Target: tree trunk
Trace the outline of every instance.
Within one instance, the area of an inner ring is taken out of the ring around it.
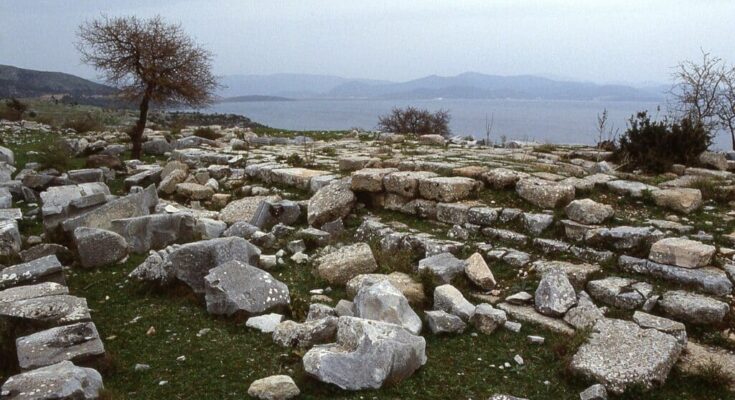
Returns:
[[[131,159],[140,159],[142,155],[142,139],[147,119],[152,88],[148,87],[145,92],[139,107],[139,117],[133,129],[129,133],[129,137],[131,138],[132,146]]]

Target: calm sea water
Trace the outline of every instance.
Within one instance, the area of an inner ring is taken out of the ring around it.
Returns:
[[[485,138],[485,119],[494,116],[494,125],[491,140],[498,142],[503,134],[510,140],[534,140],[539,142],[592,144],[596,141],[596,116],[607,107],[610,124],[624,132],[629,116],[640,110],[647,110],[655,115],[659,104],[650,102],[563,101],[442,99],[432,100],[332,100],[310,99],[308,100],[256,102],[222,103],[212,106],[209,111],[245,115],[253,120],[273,127],[297,130],[344,130],[357,127],[370,130],[376,127],[379,116],[387,113],[394,107],[415,106],[432,110],[445,109],[450,111],[452,132],[463,136],[470,135],[480,138]],[[726,149],[729,142],[727,136],[719,135],[714,147]]]

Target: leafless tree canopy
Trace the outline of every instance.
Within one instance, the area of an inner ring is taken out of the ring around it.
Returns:
[[[723,72],[717,111],[720,122],[722,128],[729,132],[731,136],[733,149],[735,150],[735,66]]]
[[[140,115],[137,125],[129,132],[133,145],[133,158],[139,158],[141,141],[150,103],[165,104],[174,103],[197,107],[211,103],[213,90],[217,87],[217,81],[211,70],[212,54],[198,45],[185,33],[180,25],[167,23],[159,16],[148,19],[141,19],[137,17],[104,17],[86,22],[79,27],[77,46],[82,55],[82,61],[95,67],[103,76],[107,83],[120,89],[123,96],[129,99],[140,101]]]
[[[450,115],[448,111],[442,110],[432,113],[427,110],[408,107],[404,109],[394,108],[390,114],[379,117],[378,129],[385,131],[402,134],[409,134],[422,135],[435,134],[447,136],[451,133],[448,124],[450,119]]]
[[[695,122],[700,122],[709,130],[716,129],[720,85],[722,80],[724,67],[721,59],[703,51],[701,63],[687,60],[679,64],[674,75],[675,84],[671,92],[675,101],[674,108],[685,117],[689,117]]]

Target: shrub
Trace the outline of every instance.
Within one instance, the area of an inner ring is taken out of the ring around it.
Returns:
[[[672,122],[668,120],[652,121],[646,111],[638,113],[630,118],[628,128],[620,138],[618,147],[614,154],[615,159],[621,163],[621,168],[625,170],[642,170],[646,172],[659,173],[668,171],[674,163],[690,165],[697,163],[700,154],[708,148],[712,141],[712,136],[701,123],[694,123],[688,116],[677,122]]]
[[[217,132],[215,132],[212,128],[206,127],[199,127],[201,128],[197,128],[194,132],[194,135],[200,137],[211,140],[215,140],[220,138],[223,136]]]
[[[22,119],[24,114],[28,109],[28,105],[22,102],[15,98],[11,98],[5,102],[5,108],[0,118],[7,119],[13,121],[18,121]]]
[[[445,110],[440,110],[433,113],[425,109],[419,109],[412,107],[408,107],[404,109],[394,108],[390,114],[379,117],[378,129],[384,131],[402,134],[407,134],[424,135],[435,134],[447,136],[451,133],[448,124],[451,118],[449,112]]]
[[[100,120],[89,114],[79,117],[74,117],[66,119],[64,123],[62,124],[62,128],[67,129],[72,129],[78,133],[84,133],[92,131],[101,131],[105,129],[104,124]]]
[[[37,156],[37,161],[41,164],[42,168],[52,168],[60,172],[65,172],[71,169],[71,163],[70,150],[67,144],[61,139],[59,139],[54,141],[46,148],[39,152]]]
[[[304,160],[298,153],[291,153],[286,160],[287,164],[288,164],[293,167],[301,167],[305,165],[305,161]]]

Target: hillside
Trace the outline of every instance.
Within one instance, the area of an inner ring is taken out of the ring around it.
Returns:
[[[0,65],[0,98],[11,97],[39,97],[45,95],[67,94],[73,97],[107,95],[115,93],[116,89],[69,74],[58,72],[37,71],[5,65]]]

